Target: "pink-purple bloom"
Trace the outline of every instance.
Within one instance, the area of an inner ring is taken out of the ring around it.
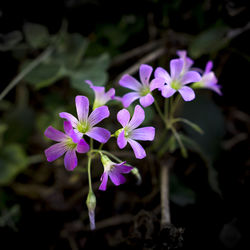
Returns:
[[[186,101],[190,101],[194,99],[195,98],[195,94],[192,88],[186,86],[188,83],[197,82],[201,80],[201,76],[195,71],[185,71],[187,70],[187,66],[185,66],[185,62],[184,59],[180,58],[181,59],[174,59],[170,61],[170,76],[169,74],[166,70],[160,67],[157,68],[155,72],[155,78],[162,83],[161,87],[158,89],[161,90],[162,97],[168,98],[175,94],[177,91],[181,94],[182,98]]]
[[[194,88],[205,88],[210,89],[216,92],[217,94],[222,95],[221,90],[220,91],[221,86],[217,84],[218,81],[213,71],[211,71],[213,66],[213,65],[212,61],[209,61],[206,65],[205,70],[200,81],[198,82],[193,83],[192,86]]]
[[[107,106],[103,106],[99,107],[92,111],[92,112],[89,116],[89,101],[87,97],[83,96],[76,96],[75,100],[78,119],[69,113],[65,112],[63,112],[59,114],[61,118],[64,118],[69,121],[77,133],[81,135],[81,136],[86,135],[101,143],[105,143],[109,140],[110,136],[111,135],[109,131],[103,128],[94,126],[110,115],[109,110]]]
[[[141,105],[144,107],[150,106],[154,101],[154,99],[151,93],[152,91],[160,86],[157,80],[153,80],[149,82],[153,69],[150,65],[142,64],[139,69],[140,83],[138,80],[131,76],[127,74],[122,77],[119,82],[120,85],[126,88],[133,90],[133,92],[128,93],[123,96],[122,101],[124,107],[129,107],[131,103],[138,99],[139,99]]]
[[[99,190],[105,191],[107,186],[108,178],[109,177],[113,183],[117,186],[126,182],[126,180],[124,176],[121,174],[126,174],[130,172],[133,168],[134,167],[128,166],[127,167],[126,162],[118,163],[120,164],[112,162],[106,155],[102,155],[101,159],[104,167],[104,171],[101,177],[101,183],[99,187]]]
[[[116,133],[117,137],[117,143],[120,149],[123,149],[127,144],[128,143],[130,144],[133,150],[136,157],[136,158],[141,159],[145,157],[146,153],[144,149],[137,141],[138,140],[146,141],[150,141],[154,140],[155,133],[155,129],[154,127],[150,127],[136,128],[144,121],[145,117],[145,113],[141,106],[140,105],[136,105],[132,119],[130,121],[130,114],[128,110],[124,109],[120,110],[117,115],[117,118],[119,122],[122,126],[123,128],[118,130]]]
[[[101,86],[97,86],[93,85],[93,83],[89,80],[84,81],[92,88],[95,94],[95,98],[93,106],[93,110],[104,105],[110,100],[114,99],[115,95],[115,89],[113,88],[112,87],[109,91],[105,92],[105,88]]]
[[[179,50],[178,49],[177,54],[179,57],[179,58],[183,59],[184,65],[183,64],[182,74],[185,73],[190,69],[194,62],[191,58],[187,57],[187,51],[185,50]]]
[[[85,153],[89,151],[89,146],[82,137],[74,131],[70,122],[66,121],[64,121],[64,129],[65,133],[59,131],[51,126],[48,127],[45,132],[45,136],[54,141],[58,142],[45,150],[45,154],[48,161],[51,162],[57,159],[65,153],[66,153],[64,159],[65,168],[70,171],[72,171],[77,165],[77,159],[76,152],[81,153]]]

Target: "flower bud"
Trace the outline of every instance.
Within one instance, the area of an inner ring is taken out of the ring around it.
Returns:
[[[131,172],[137,179],[137,185],[140,185],[141,183],[141,176],[138,169],[134,167]]]
[[[96,198],[93,192],[94,191],[89,191],[88,196],[86,202],[86,206],[87,204],[89,214],[90,226],[91,230],[94,230],[95,228],[95,212],[96,202]]]

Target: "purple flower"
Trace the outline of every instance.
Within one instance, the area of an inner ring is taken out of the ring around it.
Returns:
[[[122,100],[123,104],[124,107],[128,107],[131,103],[138,99],[139,99],[141,105],[144,107],[150,106],[154,101],[154,99],[151,93],[153,90],[161,86],[157,79],[152,80],[149,84],[149,80],[152,73],[153,69],[150,65],[142,64],[139,69],[139,72],[141,83],[138,81],[133,77],[127,74],[122,77],[119,82],[120,85],[126,88],[128,88],[135,91],[126,94],[124,95]]]
[[[96,108],[88,117],[89,111],[89,101],[87,97],[83,96],[76,96],[75,100],[78,119],[69,113],[65,112],[60,113],[59,116],[62,118],[64,118],[69,121],[75,130],[76,131],[82,136],[82,135],[86,135],[96,140],[101,143],[105,143],[109,140],[110,136],[110,132],[107,130],[103,128],[99,127],[95,127],[96,124],[100,122],[104,119],[108,117],[110,114],[107,106],[103,106]]]
[[[44,135],[54,141],[58,142],[47,149],[45,150],[45,154],[48,161],[51,162],[57,159],[61,156],[66,152],[64,159],[65,168],[70,171],[71,171],[77,166],[77,162],[76,151],[79,153],[85,153],[89,151],[89,146],[85,141],[84,139],[79,136],[79,134],[75,133],[70,122],[66,121],[64,121],[64,130],[66,134],[60,131],[59,131],[51,126],[48,127],[45,132]]]
[[[192,82],[197,82],[201,80],[201,76],[197,72],[193,71],[189,71],[185,72],[184,65],[184,60],[182,59],[174,59],[170,61],[170,76],[167,71],[160,67],[157,68],[155,72],[155,78],[158,78],[158,81],[161,81],[162,83],[161,87],[158,89],[161,90],[162,97],[168,98],[178,91],[181,95],[184,100],[186,101],[190,101],[194,99],[195,98],[195,94],[192,88],[191,88],[185,85]]]
[[[115,94],[115,90],[116,89],[112,88],[108,91],[105,94],[105,88],[100,86],[94,86],[92,82],[89,80],[84,81],[92,88],[95,94],[95,98],[93,106],[93,110],[106,104],[109,100],[114,99]]]
[[[191,58],[187,57],[187,51],[185,50],[179,50],[178,49],[177,54],[179,57],[179,58],[183,59],[184,65],[183,64],[182,74],[187,73],[185,72],[189,71],[190,67],[192,66],[194,62],[193,61]]]
[[[117,186],[126,182],[126,180],[124,176],[121,174],[126,174],[130,172],[133,168],[133,167],[125,165],[126,162],[123,162],[118,164],[111,161],[106,155],[102,155],[101,160],[103,164],[104,167],[104,171],[101,177],[101,183],[99,187],[99,190],[105,191],[106,189],[108,178],[109,176],[111,180],[116,186]]]
[[[118,130],[116,133],[117,137],[117,143],[120,149],[122,149],[127,145],[127,141],[130,144],[133,150],[136,157],[136,158],[141,159],[145,157],[146,153],[142,146],[135,140],[150,141],[154,140],[155,133],[155,129],[154,127],[150,127],[136,128],[144,121],[145,117],[145,113],[143,109],[142,109],[140,105],[136,105],[133,116],[131,120],[130,119],[130,113],[125,109],[120,110],[117,115],[117,118],[123,128]]]
[[[212,61],[209,61],[206,65],[205,70],[200,81],[192,84],[192,88],[207,88],[212,90],[216,92],[217,94],[222,95],[221,90],[220,91],[221,86],[217,84],[218,81],[215,75],[211,70],[213,66],[213,65]]]

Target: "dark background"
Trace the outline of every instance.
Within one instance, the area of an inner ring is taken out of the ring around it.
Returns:
[[[167,53],[149,63],[155,67],[159,65],[167,67],[169,60],[175,56],[176,50],[185,49],[192,50],[192,42],[204,32],[222,26],[227,28],[224,34],[217,34],[227,41],[214,50],[219,41],[213,42],[214,31],[202,42],[208,43],[206,49],[196,55],[196,66],[204,68],[206,62],[211,59],[214,63],[214,70],[222,87],[223,96],[218,96],[214,93],[200,92],[212,101],[223,118],[223,125],[218,125],[212,108],[204,110],[212,130],[222,129],[223,133],[216,142],[219,149],[213,160],[213,168],[217,174],[218,186],[211,184],[210,173],[199,154],[191,150],[189,159],[183,159],[178,149],[173,155],[176,159],[175,166],[171,171],[173,176],[177,176],[188,190],[192,190],[192,195],[184,190],[184,200],[186,195],[191,201],[183,204],[170,199],[172,222],[175,227],[184,229],[182,245],[175,241],[169,248],[196,249],[249,249],[249,178],[250,174],[249,141],[250,117],[248,113],[249,105],[250,30],[247,25],[250,21],[250,10],[248,1],[187,1],[181,0],[163,1],[159,0],[133,1],[88,1],[81,0],[61,1],[2,1],[0,5],[0,33],[4,34],[17,30],[22,30],[25,23],[37,23],[46,26],[51,34],[57,33],[65,19],[68,23],[68,33],[78,33],[89,38],[91,45],[87,55],[96,55],[105,52],[109,53],[111,60],[109,71],[109,86],[125,70],[140,59],[140,56],[133,56],[120,64],[112,63],[117,56],[144,44],[164,38]],[[160,216],[159,169],[154,158],[134,162],[142,173],[143,185],[137,186],[132,176],[128,177],[128,183],[118,188],[111,185],[105,193],[97,191],[99,174],[93,172],[97,201],[96,215],[97,227],[96,232],[89,232],[86,202],[87,190],[87,176],[76,177],[74,181],[71,174],[66,172],[61,162],[55,165],[46,163],[44,158],[41,162],[32,164],[18,175],[7,185],[3,185],[0,192],[1,210],[0,231],[1,249],[14,249],[22,247],[26,249],[93,249],[98,247],[126,249],[169,249],[165,244],[167,233],[160,230]],[[69,103],[79,91],[70,88],[67,78],[55,82],[53,86],[37,90],[27,84],[29,99],[28,103],[35,113],[46,110],[45,105],[52,105],[46,96],[52,96],[59,91],[62,101]],[[4,51],[0,57],[1,64],[0,87],[1,92],[19,71],[21,61],[15,58],[11,51]],[[38,129],[32,127],[27,140],[18,142],[25,145],[27,155],[39,154],[48,146]],[[14,89],[4,99],[16,105],[18,92]],[[6,115],[9,109],[0,109],[1,120],[13,125]],[[35,58],[42,50],[29,52],[28,57]],[[191,105],[188,110],[194,114],[202,112]],[[15,141],[10,135],[4,138],[4,142]],[[107,27],[112,27],[110,35]]]

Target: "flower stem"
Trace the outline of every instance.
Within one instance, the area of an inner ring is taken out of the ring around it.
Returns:
[[[90,154],[88,157],[88,168],[87,166],[88,174],[89,190],[89,192],[93,192],[92,188],[91,173],[91,165],[92,157]],[[90,151],[93,151],[93,141],[91,137],[90,142]]]
[[[156,99],[155,98],[154,103],[155,107],[157,111],[164,123],[165,125],[166,123],[166,121],[163,113],[162,112]]]
[[[163,228],[170,224],[171,222],[170,212],[169,199],[169,171],[173,163],[173,159],[170,158],[167,162],[162,165],[161,166],[161,177],[160,175],[161,183],[161,227]]]

